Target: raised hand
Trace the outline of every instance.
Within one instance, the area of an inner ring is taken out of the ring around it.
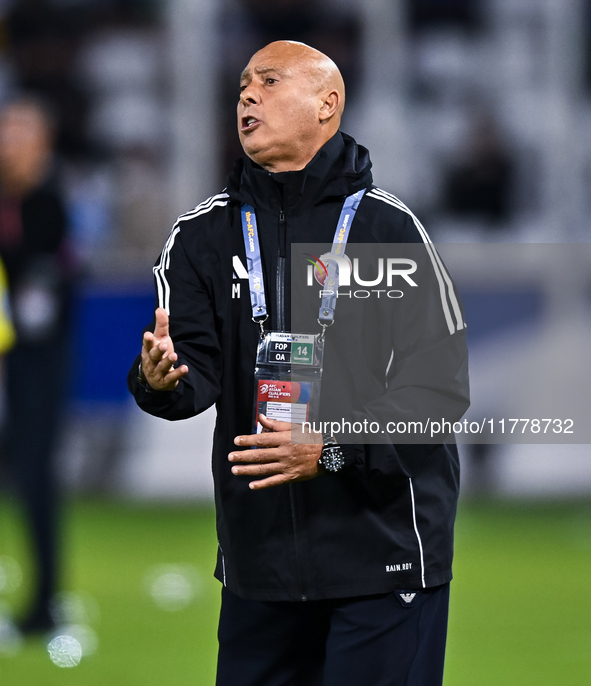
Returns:
[[[169,320],[167,312],[162,307],[155,310],[156,323],[154,333],[148,332],[144,333],[141,357],[141,363],[142,371],[148,384],[156,391],[173,391],[180,379],[188,373],[188,367],[183,365],[176,369],[172,367],[179,357],[174,351],[174,346],[169,334]]]

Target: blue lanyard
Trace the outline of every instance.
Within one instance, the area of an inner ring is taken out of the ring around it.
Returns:
[[[339,278],[339,264],[337,260],[329,257],[327,261],[327,277],[324,283],[318,321],[324,329],[334,323],[334,313],[338,296]],[[338,222],[334,237],[330,255],[336,258],[343,257],[349,234],[350,228],[365,190],[363,189],[346,198]]]
[[[241,208],[241,215],[243,235],[246,253],[247,268],[253,320],[261,325],[268,315],[266,305],[260,246],[255,211],[253,207],[244,203]],[[344,253],[348,238],[351,224],[366,189],[362,189],[346,198],[337,225],[330,254],[340,258]],[[329,258],[327,267],[328,275],[324,285],[319,314],[319,323],[325,328],[333,323],[338,291],[338,262]]]
[[[252,317],[255,322],[261,322],[267,319],[267,314],[262,267],[260,246],[258,235],[257,223],[254,208],[248,204],[243,204],[241,210],[241,215],[244,241],[246,252],[247,268],[249,280],[249,286],[252,309]]]

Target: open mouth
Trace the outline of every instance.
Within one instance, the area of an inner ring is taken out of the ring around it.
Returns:
[[[254,117],[250,116],[246,116],[241,119],[241,131],[245,132],[253,130],[259,123],[260,125],[260,121]]]

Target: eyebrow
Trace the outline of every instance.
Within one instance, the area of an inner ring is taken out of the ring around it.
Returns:
[[[268,66],[263,66],[261,67],[255,67],[254,72],[259,75],[263,74],[272,73],[276,73],[281,76],[285,77],[289,75],[288,71],[281,68]],[[241,74],[240,81],[242,81],[251,77],[251,71],[247,66]]]

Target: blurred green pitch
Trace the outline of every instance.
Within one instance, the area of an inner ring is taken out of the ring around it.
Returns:
[[[102,621],[95,627],[99,641],[98,651],[73,668],[62,670],[51,663],[42,640],[29,640],[17,655],[0,657],[0,686],[165,686],[213,686],[216,655],[216,626],[220,588],[211,575],[217,546],[212,508],[80,501],[70,504],[65,510],[64,546],[66,551],[65,590],[89,592],[98,602]],[[464,503],[460,509],[457,528],[456,553],[445,686],[564,686],[586,686],[591,683],[591,503]],[[196,567],[203,582],[200,594],[190,606],[175,612],[162,611],[155,605],[144,588],[144,575],[151,566],[170,563],[186,563]],[[0,554],[12,555],[26,568],[29,559],[22,541],[20,520],[4,498],[0,505]],[[7,597],[13,608],[21,609],[26,587]]]

